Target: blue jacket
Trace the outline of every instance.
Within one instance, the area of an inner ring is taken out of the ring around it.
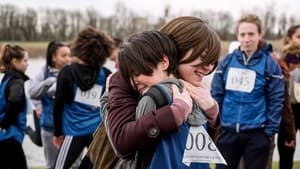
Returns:
[[[26,116],[27,104],[29,103],[26,103],[23,108],[23,111],[18,113],[17,117],[16,118],[16,122],[12,124],[9,125],[7,129],[0,131],[0,141],[6,140],[12,138],[13,138],[19,142],[20,143],[22,143],[24,137],[26,126]],[[6,76],[0,81],[0,123],[5,117],[6,113],[10,113],[5,111],[7,111],[7,99],[5,95],[5,89],[7,88],[8,84],[12,77]],[[0,73],[0,75],[4,75],[2,74]]]
[[[211,93],[218,103],[220,107],[221,119],[221,123],[222,127],[238,132],[254,129],[264,128],[265,134],[268,136],[272,136],[278,132],[281,119],[281,115],[283,107],[284,95],[284,85],[283,76],[280,67],[270,55],[270,45],[265,45],[254,53],[248,61],[246,61],[244,54],[238,49],[229,54],[223,58],[217,68],[212,81],[211,89]],[[251,74],[249,76],[235,75],[239,79],[235,78],[228,80],[229,71],[234,71],[236,70],[240,71],[239,74],[247,73]],[[232,85],[227,85],[230,84],[239,83],[240,86],[247,85],[250,79],[253,79],[254,76],[254,80],[250,83],[254,85],[249,88],[245,88]]]
[[[54,96],[50,96],[46,93],[45,93],[41,100],[42,106],[42,111],[40,119],[40,124],[42,128],[50,132],[53,132],[54,128],[53,119],[53,110]],[[48,67],[45,71],[44,80],[48,78],[49,77],[57,77],[57,73],[56,72],[54,73],[49,70],[49,68]]]

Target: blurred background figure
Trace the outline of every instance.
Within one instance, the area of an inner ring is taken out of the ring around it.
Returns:
[[[53,133],[54,129],[53,120],[53,107],[54,97],[56,86],[56,82],[58,74],[60,70],[65,65],[71,63],[71,52],[69,47],[61,42],[60,42],[54,40],[49,42],[47,49],[46,58],[46,64],[35,77],[31,79],[28,88],[29,93],[31,98],[37,100],[41,101],[41,111],[36,111],[34,115],[35,118],[34,121],[39,121],[39,124],[35,124],[36,131],[33,131],[30,125],[27,129],[27,132],[32,141],[37,144],[41,144],[38,140],[42,140],[42,143],[44,149],[44,153],[46,164],[46,169],[52,169],[54,166],[55,160],[58,153],[58,148],[55,147],[53,143]],[[41,131],[37,130],[41,127]]]
[[[0,78],[0,151],[0,162],[1,168],[6,169],[27,169],[26,158],[22,146],[23,139],[25,134],[26,126],[26,116],[28,104],[25,94],[24,84],[28,77],[24,74],[28,66],[28,52],[21,47],[17,45],[10,45],[8,44],[3,46],[1,53],[2,54],[0,62],[1,67]]]

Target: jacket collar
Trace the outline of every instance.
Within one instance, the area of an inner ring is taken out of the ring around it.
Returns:
[[[273,48],[271,44],[268,44],[264,42],[260,42],[258,46],[258,48],[252,55],[247,62],[248,63],[245,63],[244,58],[245,53],[239,49],[235,50],[233,54],[237,57],[238,62],[244,65],[254,65],[258,63],[264,54],[265,54],[269,55],[272,51],[273,53]]]

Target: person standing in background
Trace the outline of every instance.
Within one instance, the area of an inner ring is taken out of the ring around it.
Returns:
[[[28,53],[21,47],[17,45],[13,45],[6,44],[2,49],[0,63],[1,67],[0,80],[0,162],[1,168],[6,169],[27,169],[26,158],[22,147],[22,143],[24,138],[26,127],[26,116],[28,103],[25,94],[24,84],[28,77],[24,74],[28,66]]]
[[[286,100],[283,115],[283,119],[281,123],[280,130],[278,136],[278,141],[279,163],[279,169],[293,169],[293,161],[296,145],[296,135],[297,129],[300,129],[300,76],[300,70],[297,65],[299,64],[300,59],[300,55],[296,51],[300,44],[300,25],[292,25],[288,30],[284,39],[284,44],[285,46],[283,50],[283,58],[278,60],[278,61],[282,68],[283,72],[285,76],[286,86]],[[294,46],[294,50],[291,50],[293,47]]]
[[[80,166],[80,169],[83,168],[88,169],[86,168],[102,169],[107,167],[108,168],[112,168],[114,164],[118,161],[118,159],[114,154],[113,150],[108,147],[107,149],[103,150],[101,145],[105,144],[105,143],[109,144],[109,142],[103,125],[105,124],[101,123],[96,130],[93,135],[93,139],[88,149],[86,156],[84,157]],[[114,37],[113,40],[113,50],[110,56],[109,55],[109,59],[115,63],[115,69],[118,70],[118,56],[120,48],[123,42],[121,39]],[[104,167],[103,162],[104,160],[105,162],[109,161]],[[110,155],[111,156],[107,157],[106,157],[109,153]],[[107,154],[105,155],[102,154]]]
[[[212,81],[211,92],[213,96],[217,101],[220,107],[221,122],[222,132],[217,141],[217,146],[227,162],[227,166],[220,164],[216,165],[216,169],[236,169],[242,156],[244,157],[245,167],[248,169],[265,169],[267,165],[270,149],[271,141],[276,133],[278,132],[281,119],[281,113],[283,108],[284,92],[284,83],[282,73],[280,67],[268,52],[268,45],[261,44],[262,36],[262,24],[260,19],[255,15],[250,14],[241,17],[238,21],[236,30],[237,38],[240,43],[240,47],[232,53],[224,57],[217,68]]]
[[[43,146],[46,165],[46,169],[52,169],[54,166],[55,160],[58,153],[58,148],[55,147],[53,143],[53,133],[54,129],[53,120],[53,109],[54,95],[55,93],[57,76],[60,70],[67,64],[71,64],[71,53],[70,48],[66,45],[60,42],[54,40],[49,42],[47,49],[46,58],[46,65],[42,69],[37,76],[29,81],[28,90],[31,98],[36,100],[40,100],[42,105],[41,110],[42,108],[41,114],[38,114],[39,119],[41,128],[42,128],[41,133],[42,142]]]
[[[79,32],[71,45],[72,55],[76,56],[76,63],[64,66],[57,77],[57,85],[53,109],[54,117],[54,134],[53,141],[55,146],[60,149],[55,164],[55,169],[68,169],[74,162],[82,152],[84,148],[89,146],[92,140],[92,135],[102,120],[99,113],[100,111],[99,99],[105,89],[106,79],[110,72],[103,68],[104,63],[111,53],[113,49],[113,42],[110,37],[92,27],[88,26]]]

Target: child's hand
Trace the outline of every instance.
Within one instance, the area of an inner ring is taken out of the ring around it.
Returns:
[[[184,86],[184,88],[188,91],[190,95],[198,106],[200,106],[201,109],[205,111],[206,110],[207,110],[215,105],[215,101],[212,97],[209,90],[205,87],[206,86],[201,85],[198,87],[196,87],[189,83],[185,81],[181,80],[183,82]]]

